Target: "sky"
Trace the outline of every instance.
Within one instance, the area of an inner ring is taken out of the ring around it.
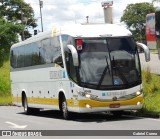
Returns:
[[[86,23],[86,20],[87,22],[86,16],[89,16],[89,22],[92,23],[104,23],[104,16],[103,9],[101,5],[101,2],[107,1],[105,0],[42,0],[43,2],[42,14],[43,24],[44,31],[51,29],[53,26],[57,25],[76,24]],[[140,2],[150,2],[153,0],[113,0],[113,23],[120,24],[120,19],[123,14],[123,12],[128,4]],[[35,18],[37,18],[37,23],[38,25],[36,29],[40,31],[41,31],[40,9],[39,6],[39,0],[26,0],[24,1],[31,5],[34,10],[35,14]]]

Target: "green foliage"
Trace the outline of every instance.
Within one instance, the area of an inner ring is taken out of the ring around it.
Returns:
[[[129,4],[126,8],[122,17],[121,18],[121,22],[123,22],[127,25],[128,29],[132,32],[134,37],[136,40],[137,41],[144,42],[145,38],[145,28],[146,18],[146,14],[150,13],[155,12],[155,9],[153,5],[149,3],[145,2],[141,3],[131,4]]]
[[[11,93],[10,88],[10,73],[9,66],[10,68],[9,64],[9,61],[5,62],[4,64],[0,69],[0,97],[4,97],[12,95],[11,94],[10,91]]]
[[[12,45],[17,42],[18,42],[18,35],[17,33],[21,32],[23,28],[22,26],[18,24],[10,23],[8,21],[4,20],[3,16],[1,19],[0,17],[0,66],[2,66],[4,61],[8,58],[9,52],[11,45]]]
[[[6,57],[5,55],[9,53],[10,48],[14,43],[18,42],[19,35],[23,35],[22,34],[23,31],[25,35],[25,38],[27,38],[31,37],[31,35],[26,28],[29,27],[33,27],[33,28],[37,26],[36,21],[34,18],[34,12],[31,6],[22,0],[0,0],[0,67],[2,66],[4,61],[5,61]]]
[[[150,83],[151,79],[152,81],[151,71],[150,73],[150,68],[148,66],[143,72],[142,77],[144,82],[149,83]]]
[[[22,31],[24,31],[25,37],[25,39],[31,37],[31,35],[28,31],[27,28],[29,27],[33,27],[33,28],[37,26],[36,21],[34,18],[34,12],[32,7],[23,0],[0,0],[0,17],[4,16],[5,17],[7,21],[14,23],[16,23],[20,22],[19,24],[23,25],[23,30],[20,32],[19,32],[22,38],[23,41],[24,38],[22,36]]]
[[[158,50],[156,49],[150,49],[150,53],[158,53]]]
[[[160,100],[160,93],[156,93],[154,94],[149,94],[145,96],[144,97],[143,110],[146,114],[150,114],[149,113],[153,115],[154,114],[160,114],[160,102],[159,104]]]
[[[159,104],[160,100],[160,76],[149,73],[149,70],[147,70],[142,72],[143,84],[144,101],[143,106],[143,112],[148,114],[148,113],[152,114],[156,113],[154,114],[160,113],[160,102]]]
[[[10,73],[9,66],[10,68],[9,61],[7,60],[3,63],[5,64],[1,67],[0,68],[0,105],[8,105],[12,104],[11,92],[10,89],[11,91],[10,86]]]
[[[0,0],[1,6],[0,4],[0,8],[1,14],[0,12],[0,17],[3,16],[5,16],[8,22],[9,21],[15,22],[20,21],[25,25],[29,25],[31,27],[35,27],[38,25],[34,22],[36,21],[34,18],[34,12],[32,7],[23,0]]]
[[[20,33],[22,31],[23,27],[23,26],[16,23],[9,22],[5,20],[2,18],[0,18],[0,47],[1,45],[0,49],[2,50],[3,47],[3,50],[8,52],[10,48],[10,46],[14,43],[18,41],[18,34],[16,33]]]
[[[12,105],[12,97],[10,96],[6,96],[4,97],[0,96],[0,106],[3,105]]]

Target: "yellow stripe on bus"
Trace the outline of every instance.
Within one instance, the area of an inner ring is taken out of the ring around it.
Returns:
[[[28,98],[28,103],[36,104],[40,104],[51,105],[58,105],[58,99],[52,98]]]
[[[88,104],[92,107],[107,107],[111,104],[117,104],[117,103],[121,105],[119,106],[126,106],[133,105],[137,105],[137,101],[138,102],[142,103],[143,99],[143,97],[137,97],[129,100],[119,101],[106,102],[102,102],[93,100],[79,100],[67,99],[67,105],[70,107],[86,107],[86,104]],[[59,100],[55,98],[27,98],[28,103],[34,104],[51,105],[58,106],[59,104]],[[13,102],[22,102],[22,101],[21,97],[13,97]]]

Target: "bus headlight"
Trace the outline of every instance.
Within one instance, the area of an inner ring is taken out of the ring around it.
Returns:
[[[136,94],[138,97],[141,93],[141,91],[137,91]]]
[[[86,108],[90,108],[92,107],[88,104],[86,104]]]
[[[137,105],[140,105],[141,103],[142,102],[137,102]]]
[[[87,98],[91,98],[91,95],[90,94],[86,94],[85,97]]]

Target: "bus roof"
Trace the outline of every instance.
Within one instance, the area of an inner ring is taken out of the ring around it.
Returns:
[[[86,37],[84,38],[93,37],[117,37],[126,36],[130,36],[132,35],[130,31],[124,27],[118,25],[112,24],[87,24],[83,25],[79,24],[74,24],[76,25],[71,25],[59,27],[53,27],[52,30],[51,30],[44,32],[40,33],[37,35],[19,43],[13,45],[12,48],[31,43],[31,42],[35,42],[40,40],[49,38],[55,36],[57,36],[61,34],[66,34],[75,37]]]

